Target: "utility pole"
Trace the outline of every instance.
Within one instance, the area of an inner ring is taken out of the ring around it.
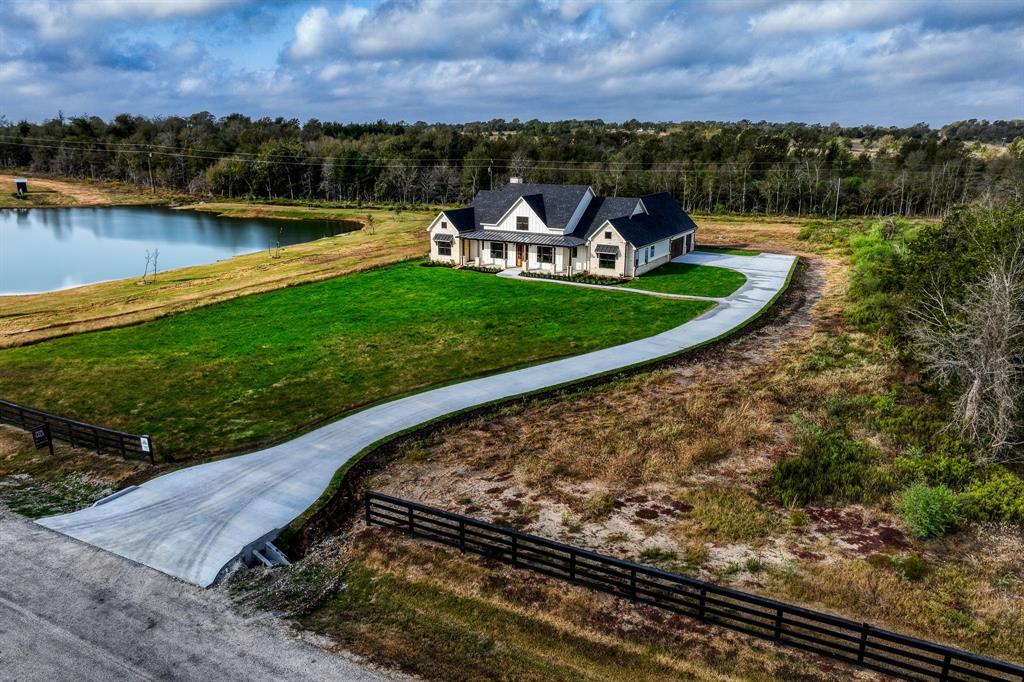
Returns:
[[[155,192],[154,184],[153,179],[151,162],[152,156],[151,150],[148,154],[147,162],[149,173],[149,177],[151,188],[151,192]]]
[[[837,180],[837,191],[835,208],[834,215],[834,221],[837,221],[838,217],[838,211],[840,194],[841,186],[841,175]]]

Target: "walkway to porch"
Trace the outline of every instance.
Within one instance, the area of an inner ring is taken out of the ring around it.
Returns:
[[[726,298],[718,298],[666,293],[641,289],[629,288],[613,285],[603,285],[540,277],[521,277],[524,268],[518,267],[512,267],[496,273],[498,277],[511,278],[520,281],[553,283],[558,284],[611,291],[625,292],[673,299],[696,300],[703,300],[715,302],[721,302]],[[675,258],[675,262],[685,262],[684,257]]]

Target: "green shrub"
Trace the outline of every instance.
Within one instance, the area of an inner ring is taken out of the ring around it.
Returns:
[[[800,456],[777,463],[771,473],[770,486],[779,500],[787,507],[825,501],[850,501],[859,502],[872,500],[888,490],[889,484],[884,474],[875,464],[878,457],[877,452],[868,443],[850,438],[841,431],[824,429],[810,424],[798,422],[797,440],[800,450]]]
[[[932,487],[920,482],[911,485],[902,492],[899,502],[899,508],[904,521],[916,536],[923,539],[937,538],[945,535],[948,530],[957,524],[959,517],[959,502],[957,497],[946,485]]]
[[[971,520],[983,522],[1000,522],[1024,525],[1024,480],[1003,467],[995,467],[986,478],[973,481],[961,496],[965,516]]]
[[[921,481],[931,485],[944,485],[954,490],[963,490],[977,474],[978,468],[967,455],[960,452],[926,452],[918,447],[912,447],[907,454],[899,457],[894,462],[893,469],[898,480],[906,482]]]
[[[927,573],[927,565],[924,559],[917,554],[911,554],[898,557],[892,558],[892,564],[900,576],[903,580],[916,581],[924,577]]]

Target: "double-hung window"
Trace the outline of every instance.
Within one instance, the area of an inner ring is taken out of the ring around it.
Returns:
[[[452,252],[452,242],[437,242],[437,249],[438,255],[443,256],[451,256]]]
[[[549,246],[537,246],[537,261],[541,264],[553,264],[554,260],[553,253],[553,247]]]
[[[598,260],[598,267],[602,269],[614,269],[616,266],[617,256],[614,254],[610,254],[600,253]]]
[[[505,243],[499,242],[490,242],[490,255],[492,259],[500,260],[504,260],[506,256],[506,247]]]
[[[529,217],[525,216],[518,216],[516,219],[516,230],[529,230]]]

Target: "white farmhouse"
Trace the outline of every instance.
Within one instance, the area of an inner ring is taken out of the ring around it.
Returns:
[[[503,189],[478,192],[470,206],[441,212],[429,226],[432,260],[462,265],[509,268],[564,274],[586,273],[623,278],[635,277],[693,250],[697,226],[668,193],[661,193],[640,197],[600,197],[587,185],[526,184],[513,177]]]

